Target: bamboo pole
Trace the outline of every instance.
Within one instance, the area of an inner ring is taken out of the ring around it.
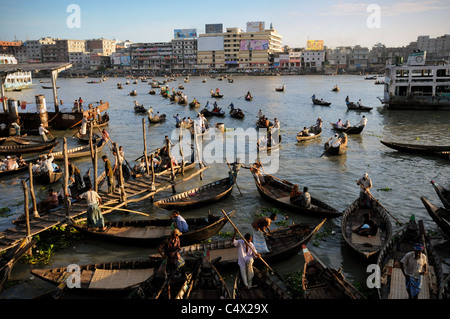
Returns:
[[[179,141],[180,153],[182,161],[182,165],[181,170],[182,176],[184,176],[184,169],[185,163],[183,151],[182,144],[182,128],[180,124],[179,135]]]
[[[33,205],[33,213],[35,218],[36,218],[40,217],[38,212],[36,198],[35,199],[34,186],[33,179],[32,166],[33,164],[31,163],[30,162],[28,167],[29,169],[29,184],[31,197]]]
[[[69,166],[67,150],[67,140],[64,136],[63,143],[63,149],[64,169],[64,179],[63,183],[64,195],[64,204],[67,218],[68,217],[70,216],[69,198],[68,195],[68,190],[69,170]]]
[[[24,211],[25,215],[26,227],[27,238],[30,238],[31,236],[30,223],[29,208],[28,210],[29,205],[28,188],[26,183],[23,179],[22,181],[22,185],[24,193]]]
[[[116,141],[113,145],[113,149],[116,154],[115,156],[116,160],[116,164],[118,165],[119,173],[119,180],[120,198],[121,202],[126,202],[126,194],[124,186],[124,181],[122,167],[122,162],[118,159],[120,158],[119,153],[118,147]]]
[[[143,134],[144,148],[144,152],[143,154],[145,159],[146,167],[146,171],[148,175],[150,172],[148,159],[147,154],[147,150],[146,135],[145,122],[145,118],[143,118],[142,120]]]
[[[98,193],[98,158],[97,145],[95,145],[94,148],[94,157],[92,160],[92,162],[94,170],[94,191]]]
[[[200,170],[203,166],[203,162],[200,156],[198,143],[197,136],[197,132],[195,128],[195,122],[194,124],[194,144],[195,152],[197,153],[197,157],[199,164],[199,166]],[[203,180],[203,173],[201,173],[200,176],[200,180]]]
[[[166,143],[169,160],[170,164],[171,172],[172,190],[173,193],[176,193],[175,184],[175,177],[173,163],[171,154],[171,150],[170,141],[168,140],[166,140]]]

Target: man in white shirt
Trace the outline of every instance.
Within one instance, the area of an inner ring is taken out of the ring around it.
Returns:
[[[102,200],[100,196],[92,189],[91,183],[88,187],[88,191],[84,193],[77,197],[77,199],[86,199],[88,204],[87,217],[87,223],[88,227],[100,228],[98,229],[103,232],[106,228],[104,224],[104,220],[103,216],[99,207],[99,203],[101,204]]]
[[[357,126],[366,126],[367,122],[367,119],[364,114],[361,120],[358,124]]]
[[[340,145],[340,140],[337,133],[328,141],[328,146],[331,147],[336,147]]]
[[[41,165],[41,171],[44,172],[52,172],[54,171],[53,164],[53,162],[52,164],[54,158],[52,154],[47,157],[47,155],[44,156],[44,160]]]
[[[427,256],[422,253],[424,247],[419,243],[414,244],[414,250],[407,253],[400,261],[401,267],[402,272],[405,277],[406,288],[408,293],[409,299],[418,299],[418,296],[421,290],[422,282],[422,276],[426,275],[428,270],[428,263]]]
[[[46,134],[50,133],[49,132],[49,131],[45,129],[44,125],[41,122],[39,129],[39,134],[42,138],[44,142],[47,142],[48,140]]]
[[[87,120],[85,115],[83,115],[83,117],[81,127],[80,134],[82,135],[86,135],[87,131]]]
[[[236,229],[231,240],[233,245],[238,248],[238,263],[240,270],[242,281],[247,289],[252,288],[252,280],[254,276],[253,265],[254,258],[258,258],[261,256],[256,251],[255,247],[252,242],[252,235],[248,233],[244,236],[245,241],[241,239],[235,241]]]
[[[361,207],[366,206],[370,208],[370,197],[369,192],[370,194],[370,189],[373,185],[371,180],[368,175],[368,173],[364,173],[363,177],[361,177],[358,181],[357,179],[357,184],[360,185],[360,194],[359,198]]]

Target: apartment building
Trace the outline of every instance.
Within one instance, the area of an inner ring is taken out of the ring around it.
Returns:
[[[157,71],[171,71],[173,62],[177,57],[173,55],[172,42],[158,42],[156,43],[135,43],[130,45],[130,68],[133,73],[140,74],[148,74]]]
[[[173,58],[171,68],[173,72],[184,72],[182,71],[190,72],[196,70],[197,60],[197,39],[193,38],[184,39],[182,38],[178,38],[171,41]]]
[[[102,56],[110,56],[114,53],[116,52],[116,40],[109,40],[101,38],[100,39],[96,39],[86,40],[86,51],[92,54],[94,54]]]

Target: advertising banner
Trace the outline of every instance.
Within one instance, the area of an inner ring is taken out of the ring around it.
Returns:
[[[223,51],[224,49],[224,37],[222,36],[215,36],[217,37],[212,36],[204,37],[203,36],[198,38],[197,43],[197,51]]]
[[[196,38],[197,36],[197,29],[174,29],[174,37],[175,39],[192,38]]]
[[[205,24],[205,33],[222,33],[223,31],[223,24]]]
[[[264,31],[265,27],[265,22],[261,21],[257,21],[255,22],[247,22],[246,25],[246,32],[255,32]]]
[[[322,40],[308,40],[307,43],[307,50],[323,50],[324,45],[324,41]]]
[[[247,50],[268,50],[269,48],[269,41],[267,40],[241,40],[240,45],[240,50],[244,51]]]

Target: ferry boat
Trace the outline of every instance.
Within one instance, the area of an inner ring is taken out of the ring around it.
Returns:
[[[389,63],[386,67],[384,90],[384,100],[379,100],[390,109],[417,110],[450,110],[450,65],[448,61],[431,63],[426,63],[426,51],[410,53],[406,66],[397,59],[397,63],[393,64]]]
[[[5,80],[5,91],[19,91],[23,89],[27,88],[32,85],[32,76],[30,71],[26,72],[20,71],[8,75]],[[0,64],[17,64],[17,61],[15,57],[11,55],[6,55],[2,54],[0,57]]]

